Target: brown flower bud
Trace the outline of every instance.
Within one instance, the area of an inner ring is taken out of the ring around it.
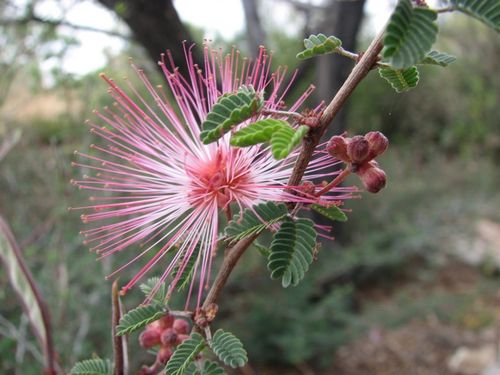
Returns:
[[[176,331],[172,328],[168,328],[162,332],[160,339],[162,344],[166,346],[171,346],[176,344],[177,340],[177,335]]]
[[[351,162],[347,154],[347,143],[346,139],[342,136],[333,136],[329,141],[326,147],[327,152],[332,156],[337,158],[345,162]]]
[[[366,134],[365,137],[369,144],[370,152],[370,157],[371,159],[380,155],[385,152],[388,147],[389,143],[388,139],[381,132],[373,131]]]
[[[187,333],[189,330],[189,324],[186,320],[182,319],[175,319],[173,324],[173,328],[176,332],[178,334],[187,334]]]
[[[141,333],[139,337],[139,343],[143,348],[148,349],[158,344],[160,344],[160,339],[161,331],[157,329],[153,328],[146,328],[146,330]]]
[[[172,355],[173,352],[172,352],[171,348],[166,346],[162,346],[157,353],[157,361],[162,364],[166,364]]]
[[[377,164],[370,162],[368,162],[363,164],[358,168],[357,173],[364,185],[367,191],[372,193],[376,193],[386,186],[386,175],[384,171],[376,166]]]
[[[362,136],[357,135],[353,137],[347,144],[347,155],[350,160],[354,163],[361,163],[366,160],[368,156],[370,148],[368,141]]]

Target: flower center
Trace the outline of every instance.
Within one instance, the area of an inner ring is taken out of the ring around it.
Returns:
[[[197,160],[188,164],[186,170],[191,178],[188,195],[190,203],[194,206],[198,206],[202,204],[209,204],[215,201],[220,208],[226,208],[229,203],[237,201],[240,197],[245,196],[249,185],[251,181],[250,164],[246,159],[241,157],[240,150],[235,149],[225,150],[220,148],[215,152],[211,158],[205,161]]]

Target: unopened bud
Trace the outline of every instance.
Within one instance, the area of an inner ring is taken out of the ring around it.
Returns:
[[[345,162],[350,162],[350,161],[347,155],[347,143],[346,139],[342,136],[333,136],[329,141],[326,147],[327,152],[332,156],[337,158]]]
[[[386,149],[388,148],[389,142],[386,136],[380,132],[376,131],[373,131],[366,134],[365,137],[369,144],[370,152],[370,159],[378,156],[385,152]]]
[[[176,345],[175,344],[177,340],[177,334],[175,330],[171,328],[169,328],[162,332],[160,339],[162,344],[166,346]]]
[[[362,163],[368,156],[370,148],[368,141],[362,136],[358,135],[353,137],[347,144],[347,155],[353,163]]]
[[[177,335],[177,340],[176,345],[178,345],[182,343],[184,341],[189,338],[189,335],[185,334],[181,334]]]
[[[386,186],[386,175],[384,171],[376,166],[376,163],[369,162],[360,166],[357,172],[358,175],[362,181],[367,191],[372,193],[376,193]]]
[[[305,196],[306,196],[314,194],[316,189],[315,184],[309,181],[304,181],[300,187],[300,191],[304,197]]]
[[[186,320],[182,319],[175,319],[173,324],[173,328],[176,332],[178,334],[187,334],[187,333],[189,330],[189,324]]]
[[[172,355],[172,350],[169,348],[171,347],[162,346],[157,353],[157,361],[162,364],[166,364]]]
[[[162,329],[171,328],[174,321],[174,317],[171,315],[167,313],[168,314],[159,319],[158,323],[161,328]]]
[[[155,329],[150,329],[148,328],[140,334],[139,339],[139,343],[143,348],[148,349],[158,344],[160,344],[160,336],[161,334],[159,330]]]

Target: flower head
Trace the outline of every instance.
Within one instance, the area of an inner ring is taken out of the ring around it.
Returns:
[[[296,151],[283,160],[275,160],[267,146],[236,148],[229,145],[229,133],[215,143],[204,145],[200,139],[200,125],[218,98],[225,93],[234,92],[243,84],[252,86],[265,97],[265,107],[272,110],[284,108],[283,98],[291,83],[285,83],[286,69],[279,68],[271,73],[271,56],[262,48],[254,63],[240,58],[238,50],[226,55],[205,45],[204,50],[204,70],[194,63],[190,48],[185,47],[188,77],[181,76],[168,54],[159,62],[168,84],[168,92],[161,86],[154,87],[142,70],[131,64],[150,96],[145,97],[129,82],[128,93],[106,76],[101,76],[109,84],[109,92],[116,102],[113,108],[95,112],[99,122],[87,121],[92,131],[101,141],[99,145],[91,145],[92,154],[77,153],[80,157],[90,162],[73,163],[94,173],[73,183],[81,188],[96,191],[100,195],[91,197],[92,205],[80,208],[86,211],[81,217],[85,223],[97,223],[95,227],[83,231],[86,241],[102,258],[129,249],[136,254],[110,276],[136,262],[143,262],[142,269],[124,286],[123,291],[128,290],[168,254],[173,255],[162,271],[161,282],[173,276],[169,290],[173,290],[190,258],[195,257],[195,272],[198,276],[197,307],[200,303],[203,289],[209,282],[212,264],[219,236],[219,214],[225,211],[228,217],[231,209],[242,209],[267,201],[296,202],[311,202],[315,197],[288,192],[300,188],[286,186],[297,155]],[[323,170],[338,161],[324,151],[318,153],[306,173],[308,180],[336,174]],[[338,188],[321,200],[337,201],[351,196],[349,188]],[[313,91],[311,86],[288,110],[295,111]],[[195,291],[194,281],[189,288],[189,297]],[[265,117],[257,114],[252,120]]]

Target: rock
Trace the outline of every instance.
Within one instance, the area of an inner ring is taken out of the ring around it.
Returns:
[[[496,365],[496,350],[495,345],[491,344],[477,348],[459,347],[451,357],[448,362],[448,367],[453,373],[467,375],[475,375],[482,374]],[[500,375],[500,373],[488,373],[488,375]]]

